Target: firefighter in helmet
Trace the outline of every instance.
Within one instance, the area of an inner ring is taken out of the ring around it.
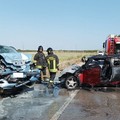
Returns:
[[[46,79],[46,72],[47,62],[45,56],[45,54],[43,52],[43,46],[39,46],[37,52],[34,57],[34,61],[35,67],[41,70],[42,71],[41,74],[41,80],[39,81],[44,80]]]
[[[57,55],[53,53],[53,50],[50,46],[47,50],[48,56],[47,54],[46,58],[48,65],[48,69],[50,76],[50,81],[48,82],[53,83],[54,83],[54,81],[56,74],[59,69],[59,59]]]

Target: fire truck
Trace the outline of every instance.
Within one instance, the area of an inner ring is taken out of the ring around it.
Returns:
[[[109,35],[106,40],[103,44],[104,52],[104,54],[109,55],[120,54],[120,35]]]

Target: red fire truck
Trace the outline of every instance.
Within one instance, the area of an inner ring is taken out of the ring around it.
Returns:
[[[104,52],[107,56],[108,55],[120,54],[120,35],[110,35],[106,38],[108,39],[103,43]]]

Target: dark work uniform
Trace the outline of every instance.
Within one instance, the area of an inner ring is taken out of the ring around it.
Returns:
[[[36,68],[40,69],[43,73],[43,75],[46,75],[46,71],[47,63],[44,53],[40,52],[37,52],[34,57],[34,61],[36,64]]]
[[[46,58],[48,64],[48,68],[50,75],[50,80],[54,81],[56,74],[57,71],[59,67],[59,61],[58,56],[53,53],[49,54]]]

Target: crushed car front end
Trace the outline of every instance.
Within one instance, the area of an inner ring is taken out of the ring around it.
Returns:
[[[38,80],[39,80],[40,76],[40,72],[42,72],[38,69],[35,69],[31,68],[31,59],[28,58],[25,54],[17,52],[16,50],[8,46],[0,46],[0,53],[1,51],[0,56],[0,91],[9,90],[16,88],[16,89],[22,87],[26,86],[30,86]],[[3,51],[1,50],[2,48],[3,50]]]

